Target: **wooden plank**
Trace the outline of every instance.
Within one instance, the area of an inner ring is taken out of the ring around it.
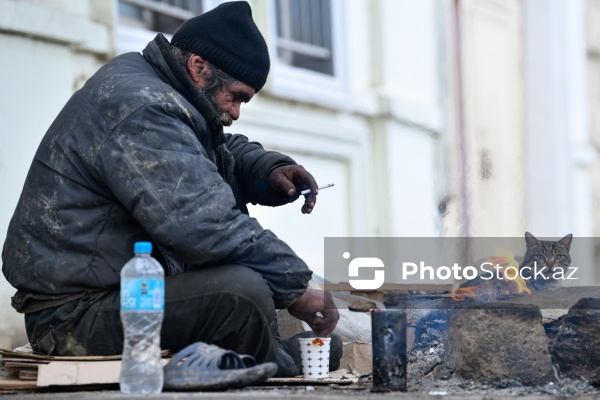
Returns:
[[[40,363],[33,360],[22,359],[16,358],[11,358],[9,359],[1,359],[0,362],[9,377],[12,377],[24,380],[37,380],[38,366]]]
[[[6,358],[2,357],[4,358],[0,358],[0,365],[5,365],[9,363],[32,364],[35,365],[47,363],[50,361],[21,358]]]
[[[5,358],[14,358],[34,360],[55,361],[99,361],[120,360],[122,355],[106,356],[49,356],[23,353],[15,352],[8,350],[4,349],[0,349],[0,354]]]
[[[26,353],[16,352],[0,348],[0,355],[2,355],[2,359],[11,358],[27,359],[31,360],[56,361],[105,361],[120,360],[122,355],[101,356],[50,356]],[[162,350],[161,353],[162,357],[169,357],[172,353],[168,350]]]
[[[4,367],[7,369],[33,369],[37,370],[38,365],[41,365],[36,363],[18,362],[9,361],[4,363]]]
[[[36,389],[37,387],[36,382],[26,381],[22,381],[17,378],[5,377],[0,377],[0,391],[4,390],[9,391],[19,389]]]
[[[30,380],[37,381],[38,374],[38,370],[20,370],[18,375],[20,380]]]

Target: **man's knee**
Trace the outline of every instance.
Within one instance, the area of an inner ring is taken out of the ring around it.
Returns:
[[[261,274],[247,267],[238,265],[227,266],[230,271],[228,272],[229,282],[229,290],[246,297],[252,300],[260,306],[264,302],[273,302],[273,294],[266,280],[262,276]]]
[[[195,341],[203,341],[246,354],[254,355],[263,360],[271,360],[274,356],[274,340],[276,333],[276,321],[273,294],[264,278],[258,273],[246,267],[237,265],[229,265],[216,267],[203,268],[183,273],[167,278],[165,313],[161,339],[162,345],[172,350],[177,351]]]
[[[199,268],[166,278],[166,302],[178,301],[182,299],[209,294],[229,292],[246,298],[253,302],[265,312],[274,311],[273,294],[267,282],[261,274],[247,267],[239,265],[224,265],[220,266],[206,267]]]

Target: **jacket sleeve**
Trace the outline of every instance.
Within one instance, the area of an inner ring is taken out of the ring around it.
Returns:
[[[312,273],[307,266],[287,245],[268,230],[264,230],[255,219],[240,212],[235,206],[235,200],[230,187],[219,175],[216,165],[209,158],[198,138],[209,133],[195,131],[191,127],[202,126],[177,105],[170,103],[159,103],[142,107],[115,128],[99,152],[95,162],[96,168],[115,197],[133,216],[155,242],[171,250],[178,260],[196,266],[219,265],[230,263],[244,265],[262,274],[269,284],[277,307],[286,308],[304,293]]]
[[[242,196],[246,203],[258,204],[269,206],[277,206],[285,204],[295,200],[282,193],[276,192],[271,189],[267,179],[270,172],[279,167],[287,165],[294,165],[297,163],[291,158],[278,152],[265,150],[258,142],[250,142],[247,137],[237,134],[226,134],[227,141],[226,144],[229,150],[233,154],[235,161],[235,167],[234,174],[240,188]]]

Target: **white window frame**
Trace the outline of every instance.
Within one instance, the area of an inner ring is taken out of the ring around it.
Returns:
[[[113,19],[115,22],[115,51],[117,55],[129,52],[140,52],[145,48],[147,44],[155,38],[158,32],[153,31],[143,28],[124,25],[120,23],[119,6],[119,0],[113,0],[113,6],[114,14]],[[203,10],[207,11],[217,6],[225,0],[202,0]],[[170,40],[172,36],[165,34],[165,37]]]
[[[349,101],[349,90],[347,82],[346,56],[344,15],[346,11],[346,5],[343,0],[331,0],[331,11],[333,71],[334,76],[293,66],[279,62],[277,44],[278,40],[277,33],[277,17],[275,0],[268,0],[268,43],[271,61],[271,69],[268,82],[268,89],[274,96],[341,109],[351,109],[351,101]]]

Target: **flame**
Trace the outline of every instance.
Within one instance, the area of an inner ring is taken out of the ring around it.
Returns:
[[[509,285],[514,285],[514,293],[520,295],[525,293],[532,294],[532,292],[527,286],[525,281],[520,275],[520,266],[511,250],[503,248],[496,248],[496,257],[489,257],[484,260],[498,266],[498,271],[500,271],[505,282]],[[455,301],[462,301],[466,298],[476,299],[478,295],[483,294],[490,289],[486,281],[485,287],[475,286],[465,287],[461,287],[457,289],[450,294]],[[487,292],[491,298],[495,298],[497,294]],[[504,294],[511,294],[510,289]],[[494,275],[496,275],[496,269],[494,269]]]
[[[503,277],[506,282],[515,284],[517,294],[524,294],[522,293],[532,294],[532,291],[528,288],[524,279],[520,275],[520,264],[515,260],[513,252],[511,250],[503,248],[498,248],[496,251],[496,257],[485,259],[488,261],[499,266],[499,271],[501,272]],[[515,268],[511,271],[509,267]]]
[[[466,298],[470,298],[473,299],[476,297],[474,293],[477,288],[477,287],[473,286],[471,287],[460,287],[450,294],[453,300],[458,301],[462,301]]]

